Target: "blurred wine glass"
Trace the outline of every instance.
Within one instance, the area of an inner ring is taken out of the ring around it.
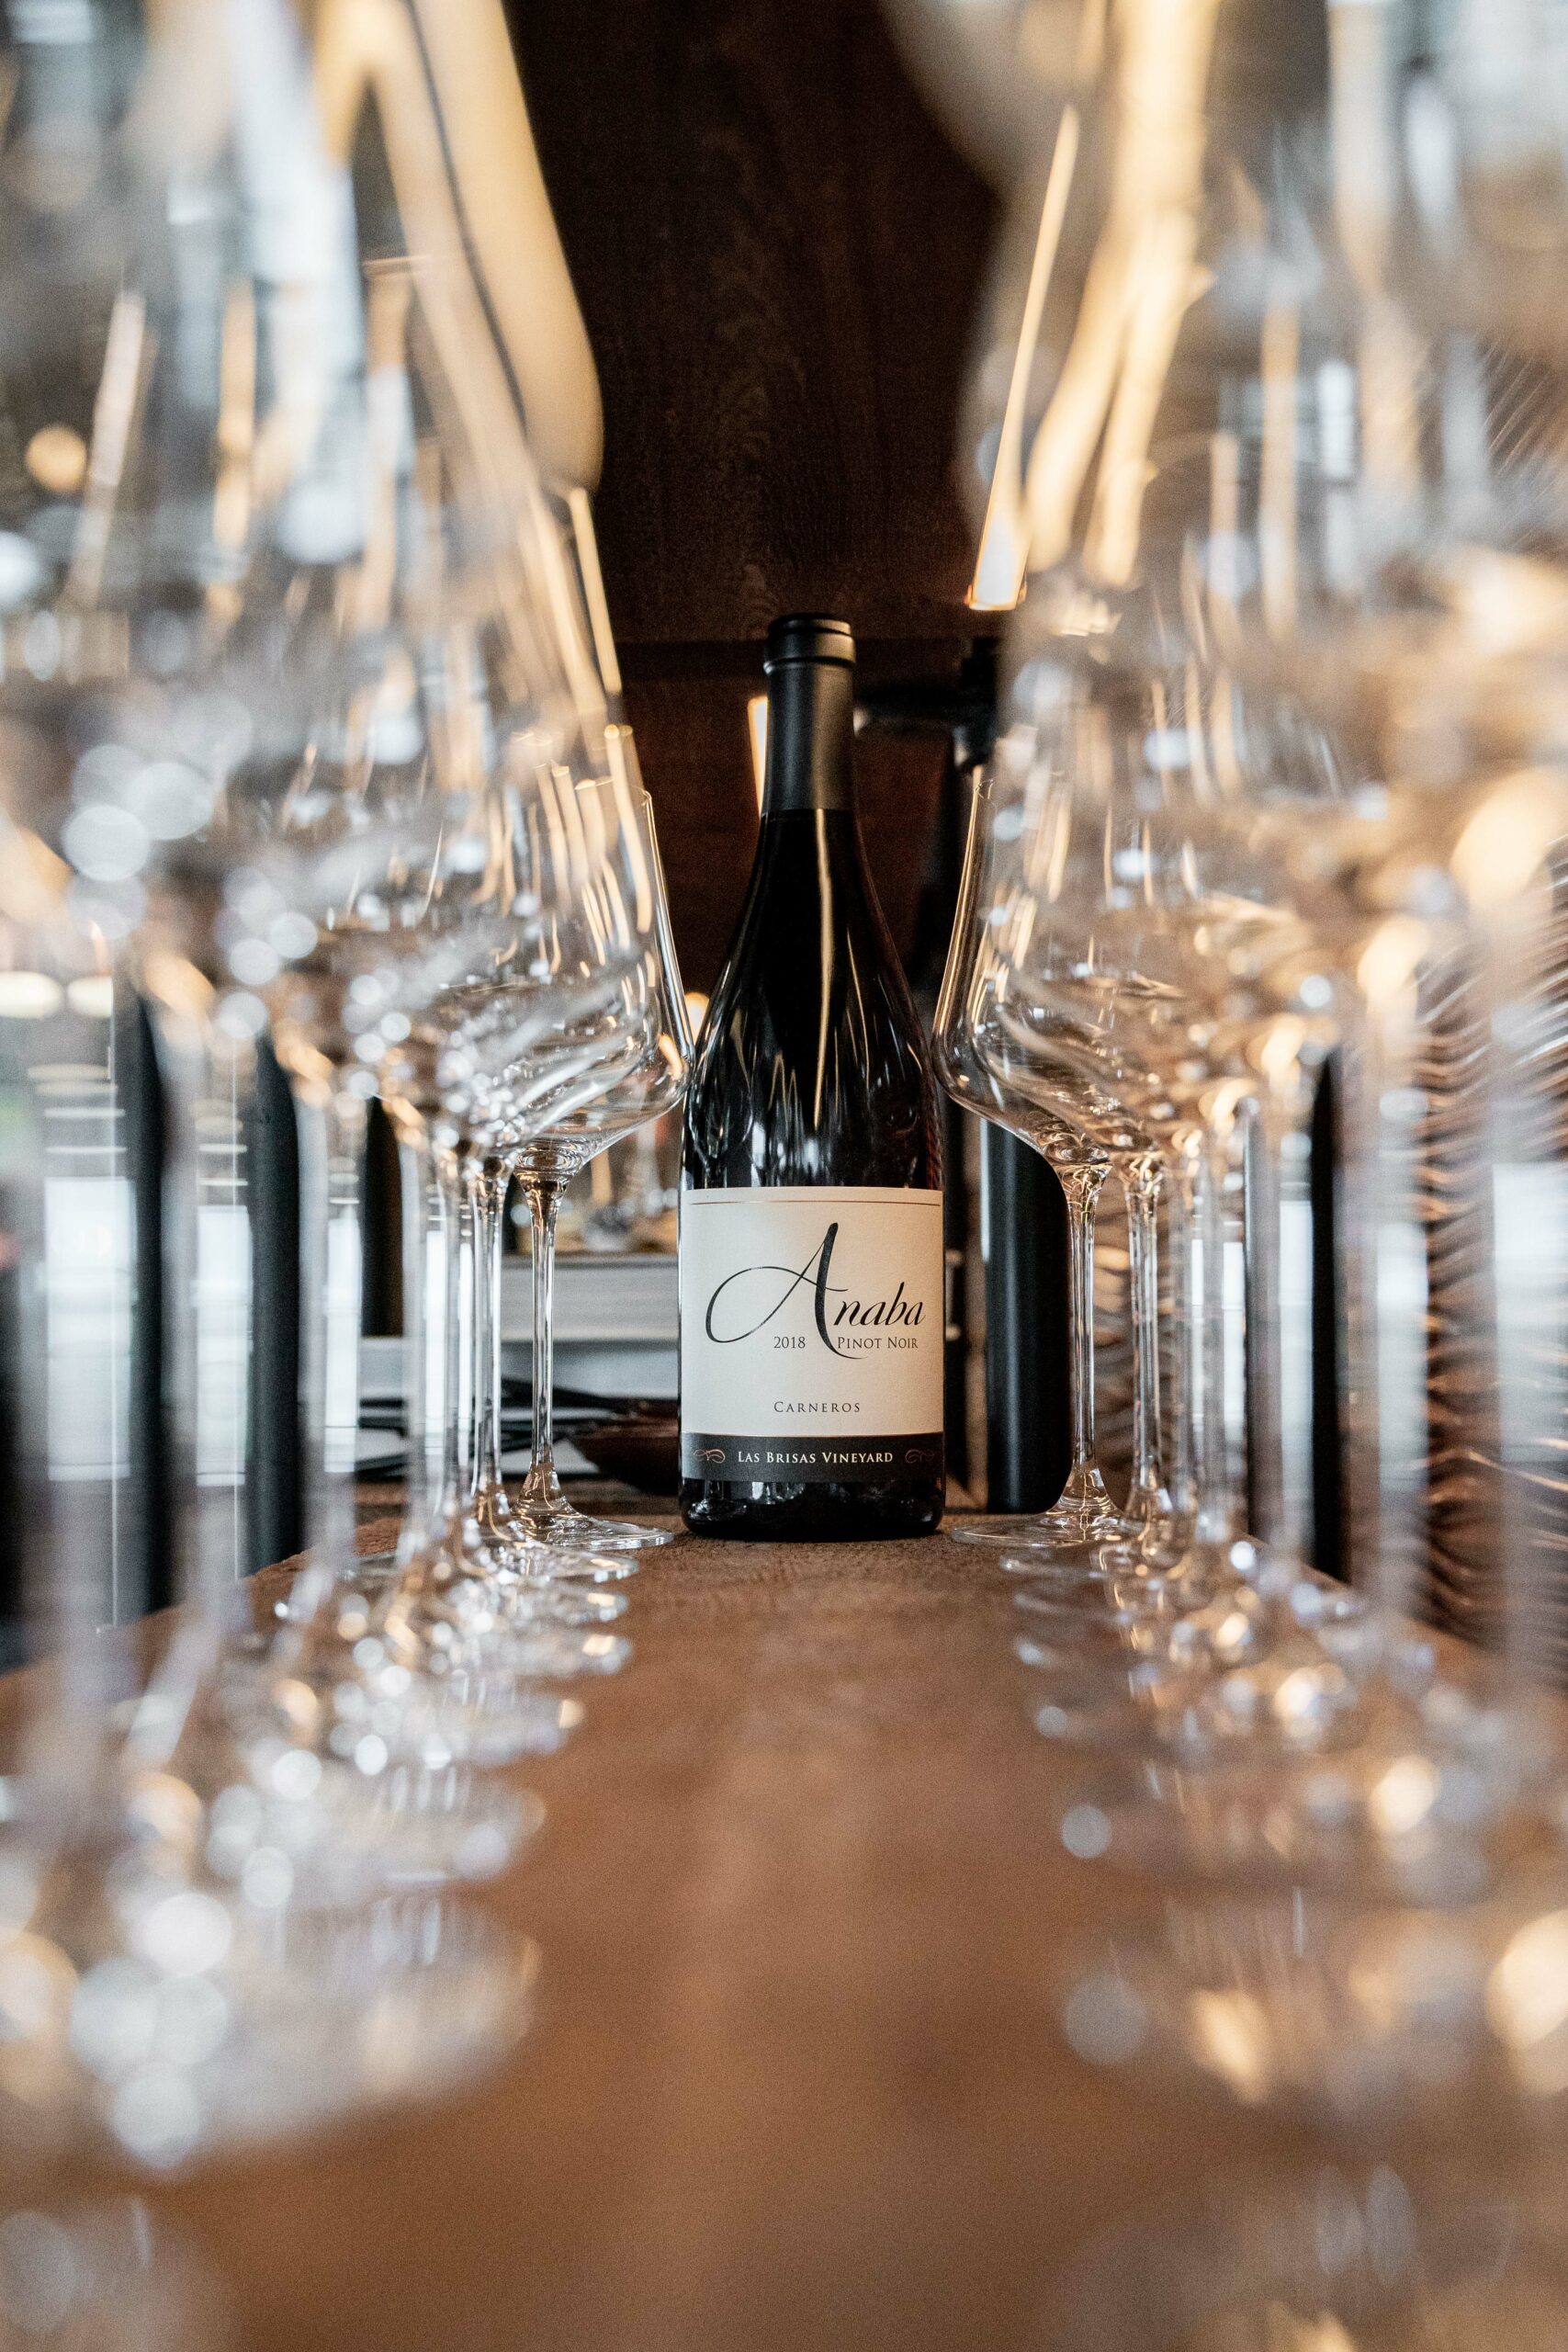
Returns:
[[[411,1897],[355,1919],[343,1908],[387,1882],[493,1870],[537,1814],[509,1794],[420,1781],[382,1719],[333,1744],[289,1713],[289,1686],[264,1668],[271,1724],[253,1738],[216,1664],[233,1572],[232,1539],[201,1489],[202,1356],[195,1229],[206,1104],[241,1098],[249,1051],[285,971],[328,973],[335,1016],[364,956],[396,964],[410,894],[424,889],[482,784],[422,754],[414,716],[473,695],[431,684],[461,630],[497,648],[495,716],[521,709],[563,757],[583,725],[567,673],[542,498],[464,266],[458,217],[430,160],[434,111],[411,10],[383,12],[384,42],[366,49],[342,9],[301,20],[283,0],[238,14],[176,8],[145,29],[135,8],[10,11],[0,300],[8,445],[34,456],[6,473],[6,809],[23,853],[95,959],[123,956],[154,1012],[170,1112],[170,1340],[180,1589],[196,1601],[119,1746],[101,1704],[45,1717],[37,1752],[73,1762],[28,1786],[14,1841],[20,1941],[48,1997],[6,2006],[11,2089],[71,2130],[104,2131],[146,2162],[172,2164],[211,2140],[292,2130],[350,2104],[448,2077],[518,2029],[529,1957],[470,1921]],[[318,1334],[310,1360],[319,1554],[350,1534],[327,1381],[333,1352]],[[378,2076],[374,2018],[400,2002],[429,2009],[431,2069]],[[355,1098],[324,1022],[294,1071],[333,1110]],[[80,1546],[51,1564],[73,1635],[86,1633]],[[421,499],[412,451],[440,446],[438,491]],[[330,1218],[316,1227],[318,1269],[335,1278]],[[91,1644],[75,1638],[64,1684],[75,1692]]]
[[[1367,2347],[1367,2352],[1439,2352],[1461,2343],[1480,2352],[1541,2352],[1560,2340],[1568,2290],[1560,2231],[1538,2192],[1456,2167],[1337,2159],[1309,2174],[1287,2170],[1164,2199],[1145,2214],[1120,2222],[1075,2256],[1052,2288],[1031,2344],[1067,2352],[1114,2343],[1125,2352],[1307,2352],[1307,2346]]]
[[[126,2197],[92,2205],[28,2203],[18,2198],[0,2218],[0,2346],[9,2352],[220,2352],[231,2336],[225,2299],[217,2282],[138,2199]]]
[[[1178,1170],[1178,1200],[1199,1228],[1203,1279],[1198,1379],[1198,1516],[1188,1536],[1158,1552],[1113,1545],[1099,1566],[1121,1610],[1130,1606],[1140,1572],[1155,1568],[1148,1598],[1170,1622],[1172,1689],[1159,1691],[1183,1737],[1258,1736],[1280,1693],[1281,1736],[1304,1742],[1324,1735],[1349,1692],[1344,1667],[1301,1622],[1301,1530],[1282,1523],[1284,1481],[1266,1431],[1255,1430],[1253,1495],[1260,1523],[1245,1530],[1224,1445],[1223,1369],[1215,1341],[1223,1247],[1216,1209],[1240,1125],[1266,1103],[1298,1132],[1311,1110],[1310,1073],[1334,1035],[1303,1005],[1318,992],[1317,949],[1241,834],[1209,820],[1201,782],[1212,744],[1196,679],[1180,668],[1122,666],[1140,616],[1124,610],[1105,636],[1045,638],[1013,687],[1019,719],[1004,742],[995,790],[1009,795],[1021,847],[995,931],[1006,976],[983,1046],[1006,1088],[1047,1095],[1092,1081],[1159,1144]],[[1262,1377],[1279,1334],[1259,1317],[1249,1333],[1250,1354]],[[1146,1647],[1129,1697],[1156,1692]],[[1201,1696],[1192,1679],[1213,1668],[1216,1688]]]
[[[513,1517],[500,1470],[500,1245],[508,1160],[536,1133],[592,1131],[601,1103],[618,1099],[623,1118],[683,1082],[683,1009],[672,1012],[667,986],[667,929],[646,809],[614,727],[604,738],[610,773],[594,782],[551,777],[543,795],[496,810],[491,865],[505,954],[436,994],[412,1022],[383,1032],[379,1081],[398,1117],[428,1135],[448,1232],[446,1440],[441,1494],[427,1539],[412,1554],[376,1620],[389,1654],[429,1672],[445,1672],[472,1639],[480,1687],[500,1689],[493,1736],[510,1736],[517,1711],[504,1702],[504,1677],[614,1671],[629,1653],[625,1640],[603,1628],[625,1605],[598,1584],[629,1573],[632,1559],[536,1543]],[[472,1267],[472,1457],[462,1458],[457,1411],[464,1338],[457,1261],[467,1218]]]
[[[1031,177],[1063,108],[1094,69],[1101,10],[1080,0],[886,0],[886,22],[917,85],[955,145],[1005,198]]]
[[[499,1154],[499,1187],[510,1177],[525,1203],[531,1226],[534,1317],[532,1458],[526,1479],[515,1495],[505,1496],[492,1455],[491,1493],[479,1506],[510,1544],[562,1546],[590,1553],[632,1551],[669,1540],[669,1530],[584,1513],[562,1493],[553,1456],[552,1418],[555,1232],[560,1196],[576,1173],[615,1140],[677,1105],[684,1091],[692,1047],[685,1001],[676,962],[650,800],[635,790],[626,863],[631,903],[615,907],[621,881],[606,879],[604,919],[606,933],[628,930],[643,948],[638,967],[624,974],[611,1018],[620,1037],[615,1062],[587,1066],[581,1089],[558,1089],[550,1104],[548,1127]]]
[[[1182,2067],[1214,2062],[1202,2021],[1248,2007],[1280,2095],[1314,2098],[1359,2076],[1374,2104],[1467,2073],[1515,2095],[1495,2040],[1562,1889],[1552,1803],[1562,1752],[1520,1628],[1540,1620],[1550,1427],[1561,1428],[1565,1236],[1540,1029],[1562,831],[1562,315],[1545,289],[1565,234],[1557,12],[1528,5],[1492,28],[1461,6],[1416,20],[1337,5],[1292,17],[1223,5],[1127,7],[1110,22],[1101,78],[1061,181],[1050,269],[1029,349],[1021,471],[1032,582],[1017,630],[1018,723],[1102,705],[1109,753],[1147,801],[1148,832],[1127,838],[1124,904],[1113,858],[1057,887],[1071,839],[1058,830],[1096,791],[1093,759],[1043,753],[1041,896],[1089,908],[1103,1000],[1071,968],[1037,973],[1036,1023],[1070,1035],[1135,1117],[1191,1077],[1206,1128],[1226,1089],[1264,1132],[1266,1254],[1303,1029],[1329,1014],[1346,1042],[1351,1531],[1369,1619],[1335,1623],[1280,1521],[1274,1406],[1264,1416],[1261,1553],[1163,1634],[1139,1624],[1117,1674],[1050,1671],[1041,1728],[1067,1738],[1142,1721],[1182,1765],[1228,1751],[1241,1767],[1196,1807],[1208,1869],[1279,1880],[1282,1853],[1359,1894],[1364,1907],[1304,1947],[1284,1904],[1226,1943],[1160,1945],[1136,1988]],[[1495,1198],[1529,1206],[1529,1262],[1503,1219],[1465,1300],[1479,1351],[1492,1347],[1507,1586],[1502,1663],[1437,1661],[1405,1614],[1418,1590],[1427,1487],[1424,1243],[1416,1176],[1422,1014],[1456,955],[1470,961],[1484,1024],[1473,1136]],[[1507,1915],[1371,1916],[1425,1889],[1457,1905],[1490,1887]],[[1151,1834],[1186,1853],[1185,1776]]]

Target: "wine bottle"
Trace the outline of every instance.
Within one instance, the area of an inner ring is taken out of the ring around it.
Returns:
[[[939,1121],[924,1037],[867,869],[852,791],[854,642],[844,622],[797,615],[775,621],[767,636],[768,729],[764,796],[756,855],[735,939],[707,1009],[685,1106],[680,1227],[681,1503],[693,1532],[742,1540],[857,1539],[931,1532],[943,1510],[943,1262]]]

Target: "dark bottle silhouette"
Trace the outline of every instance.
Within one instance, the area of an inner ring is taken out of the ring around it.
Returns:
[[[769,718],[764,798],[755,859],[735,939],[707,1009],[686,1102],[683,1141],[682,1510],[692,1531],[739,1539],[857,1539],[930,1532],[942,1513],[941,1151],[936,1099],[923,1033],[867,869],[853,788],[854,646],[844,622],[793,616],[773,623],[765,647]],[[708,1240],[726,1204],[700,1199],[716,1188],[755,1189],[758,1202],[734,1204],[747,1285]],[[819,1387],[857,1349],[855,1403],[831,1407],[842,1422],[824,1421],[811,1410]],[[708,1351],[763,1315],[768,1324],[722,1361]],[[834,1188],[818,1219],[801,1188]],[[719,1415],[765,1427],[714,1430]],[[720,1280],[730,1284],[711,1317],[712,1290]]]

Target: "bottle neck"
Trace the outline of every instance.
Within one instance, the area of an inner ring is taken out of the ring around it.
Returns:
[[[768,695],[768,742],[761,816],[765,820],[783,815],[820,810],[854,810],[852,755],[854,686],[853,671],[842,662],[783,662],[770,674]]]

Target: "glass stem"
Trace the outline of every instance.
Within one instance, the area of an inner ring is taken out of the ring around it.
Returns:
[[[395,1555],[396,1566],[404,1566],[434,1540],[443,1486],[446,1385],[445,1225],[442,1201],[426,1131],[421,1120],[394,1115],[397,1131],[401,1216],[403,1372],[406,1442],[403,1510]]]
[[[181,1002],[166,1006],[149,997],[168,1141],[162,1192],[164,1390],[174,1502],[175,1598],[183,1604],[174,1636],[135,1708],[127,1744],[144,1765],[171,1757],[231,1626],[239,1583],[245,1571],[243,1487],[249,1413],[250,1238],[246,1216],[242,1103],[254,1073],[252,1041],[220,1032]]]
[[[1168,1487],[1174,1511],[1183,1520],[1191,1520],[1196,1510],[1195,1380],[1192,1351],[1195,1315],[1193,1286],[1193,1199],[1183,1159],[1167,1162],[1165,1188],[1166,1228],[1165,1263],[1172,1324],[1168,1382],[1163,1389],[1165,1430],[1168,1432]]]
[[[1562,1153],[1560,1053],[1542,1049],[1563,1034],[1563,876],[1560,847],[1530,892],[1479,910],[1472,919],[1483,1062],[1481,1181],[1490,1197],[1490,1292],[1474,1280],[1467,1285],[1464,1359],[1485,1364],[1488,1340],[1495,1346],[1496,1533],[1474,1617],[1479,1635],[1499,1647],[1516,1708],[1558,1677],[1552,1670],[1560,1638],[1562,1585],[1562,1460],[1568,1351],[1568,1178]],[[1435,1464],[1437,1431],[1428,1430],[1426,1447]],[[1472,1152],[1467,1190],[1478,1183]]]
[[[24,1711],[23,1764],[29,1780],[57,1784],[73,1800],[86,1795],[112,1755],[107,1716],[128,1684],[120,1645],[100,1637],[115,1563],[104,1556],[104,1511],[92,1508],[99,1498],[79,1482],[58,1476],[60,1388],[51,1373],[63,1352],[59,1327],[70,1311],[51,1276],[48,1251],[51,1168],[48,1102],[20,1055],[4,1069],[11,1133],[6,1138],[0,1216],[11,1265],[10,1302],[16,1326],[8,1335],[8,1367],[14,1377],[6,1432],[17,1483],[11,1535],[22,1558],[27,1653],[59,1659],[58,1693],[47,1693],[35,1675],[16,1687],[33,1695]]]
[[[1246,1216],[1247,1421],[1252,1527],[1270,1549],[1301,1560],[1308,1554],[1311,1480],[1311,1263],[1292,1237],[1304,1232],[1310,1213],[1309,1181],[1311,1094],[1308,1075],[1298,1066],[1287,1075],[1277,1076],[1253,1110],[1247,1139]]]
[[[1425,1532],[1421,1502],[1427,1447],[1426,1379],[1427,1293],[1426,1238],[1420,1221],[1416,1159],[1422,1097],[1415,1087],[1417,974],[1380,971],[1379,999],[1368,1004],[1354,1054],[1346,1056],[1348,1143],[1340,1177],[1350,1239],[1348,1520],[1355,1545],[1351,1577],[1390,1617],[1408,1614],[1416,1598]]]
[[[436,1401],[427,1396],[427,1438],[440,1459],[432,1518],[432,1544],[460,1543],[471,1454],[468,1401],[465,1392],[471,1350],[468,1274],[471,1264],[468,1193],[460,1154],[440,1147],[431,1154],[440,1223],[434,1245],[439,1269],[434,1284],[440,1297],[440,1330],[430,1334],[429,1348],[440,1348],[439,1424],[435,1421]],[[434,1297],[427,1307],[434,1315]]]
[[[473,1419],[474,1440],[470,1496],[479,1517],[487,1523],[507,1507],[502,1468],[502,1385],[500,1303],[502,1264],[503,1211],[510,1179],[507,1165],[497,1159],[470,1163],[468,1180],[469,1209],[473,1230],[474,1301],[473,1333]]]
[[[227,1621],[238,1580],[245,1570],[243,1505],[248,1408],[247,1396],[249,1256],[245,1215],[242,1100],[254,1067],[251,1044],[220,1035],[194,1016],[153,1012],[169,1148],[164,1180],[168,1427],[176,1492],[175,1599],[216,1622]]]
[[[1070,1167],[1057,1171],[1066,1200],[1069,1232],[1069,1370],[1072,1423],[1072,1464],[1061,1500],[1071,1504],[1102,1499],[1103,1487],[1094,1458],[1095,1432],[1094,1265],[1096,1205],[1108,1171],[1108,1165]]]
[[[1157,1216],[1164,1173],[1157,1155],[1141,1154],[1124,1166],[1122,1176],[1128,1217],[1129,1278],[1134,1367],[1131,1482],[1124,1516],[1143,1526],[1156,1524],[1169,1517],[1170,1506],[1161,1477],[1161,1424]]]
[[[1245,1212],[1247,1415],[1249,1521],[1259,1540],[1273,1548],[1281,1544],[1283,1508],[1282,1408],[1280,1381],[1280,1241],[1279,1134],[1265,1106],[1259,1103],[1247,1125]]]
[[[524,1497],[528,1503],[550,1510],[566,1509],[553,1455],[553,1298],[558,1210],[566,1183],[551,1174],[522,1173],[518,1180],[531,1220],[533,1335],[532,1358],[532,1458]]]
[[[1194,1434],[1195,1537],[1200,1544],[1224,1544],[1233,1533],[1233,1510],[1224,1397],[1224,1146],[1216,1136],[1196,1134],[1185,1147],[1181,1169],[1192,1242],[1190,1271],[1191,1293],[1190,1394]]]
[[[310,1559],[289,1599],[292,1617],[312,1615],[333,1584],[353,1575],[355,1555],[355,1466],[356,1447],[362,1270],[361,1177],[367,1112],[363,1098],[337,1085],[296,1093],[299,1137],[302,1300],[301,1382],[304,1399],[306,1479]]]

